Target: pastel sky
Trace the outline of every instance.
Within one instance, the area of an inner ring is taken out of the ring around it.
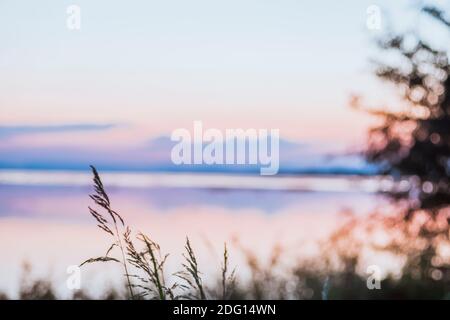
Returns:
[[[1,116],[0,123],[4,130],[15,130],[16,134],[0,134],[0,147],[40,147],[62,145],[102,148],[139,145],[181,127],[192,128],[193,120],[202,120],[205,127],[226,128],[279,128],[282,136],[291,140],[337,142],[347,144],[362,143],[370,118],[349,108],[348,101],[351,93],[360,93],[373,103],[384,102],[393,93],[373,77],[369,59],[377,55],[372,39],[381,33],[369,30],[366,25],[368,7],[374,3],[382,8],[382,29],[417,26],[426,22],[416,14],[418,1],[358,0],[332,1],[267,0],[225,1],[197,0],[144,1],[78,0],[74,1],[42,0],[38,1],[2,0],[0,4],[0,93]],[[66,27],[67,7],[76,3],[81,9],[81,30],[70,30]],[[17,127],[30,126],[36,130],[17,132]],[[48,127],[40,133],[38,126]],[[70,127],[58,130],[54,127]]]

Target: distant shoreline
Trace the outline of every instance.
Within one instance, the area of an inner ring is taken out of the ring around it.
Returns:
[[[305,192],[358,192],[369,193],[384,192],[391,188],[393,183],[388,177],[379,176],[321,174],[283,174],[269,177],[249,174],[232,174],[220,172],[171,172],[113,171],[102,170],[102,175],[107,185],[112,187],[133,188],[178,188],[240,190],[294,191]],[[91,178],[88,171],[74,170],[36,170],[0,169],[0,185],[45,186],[91,186]]]
[[[190,165],[174,166],[166,165],[146,167],[126,167],[110,165],[97,165],[101,170],[107,172],[121,172],[144,173],[192,173],[211,174],[242,175],[259,175],[259,167],[243,166],[233,165],[235,166],[202,166]],[[377,176],[381,173],[377,168],[370,166],[359,168],[350,168],[334,166],[330,167],[323,167],[317,168],[311,167],[287,168],[280,167],[277,176],[298,176],[309,175],[326,176],[330,175],[337,176]],[[36,164],[34,165],[0,165],[0,170],[47,171],[62,171],[85,172],[89,172],[89,165],[55,165],[53,166]]]

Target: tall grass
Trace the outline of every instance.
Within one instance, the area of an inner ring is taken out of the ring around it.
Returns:
[[[138,271],[142,271],[143,275],[133,274],[132,277],[140,283],[132,285],[142,290],[136,297],[139,298],[144,298],[149,296],[153,298],[157,298],[161,300],[165,300],[169,297],[173,299],[174,298],[173,289],[176,287],[167,288],[165,284],[164,267],[168,255],[163,256],[161,255],[160,246],[143,233],[138,233],[137,239],[143,244],[144,248],[141,251],[136,249],[131,237],[131,229],[129,227],[124,234],[128,257],[129,263],[135,267]]]
[[[183,268],[174,274],[182,283],[175,282],[170,288],[166,286],[164,267],[169,255],[162,255],[160,245],[140,231],[134,236],[131,228],[125,222],[121,215],[112,209],[110,200],[96,168],[91,165],[95,193],[89,196],[96,205],[106,213],[105,215],[89,206],[89,211],[96,221],[99,228],[109,236],[113,236],[113,242],[106,251],[106,255],[87,259],[81,264],[113,262],[122,264],[130,299],[141,299],[145,298],[162,300],[171,299],[207,299],[207,291],[203,283],[202,276],[194,250],[188,238],[186,238]],[[229,254],[225,244],[223,256],[222,273],[222,298],[229,296],[234,280],[234,271],[229,275]],[[115,250],[119,248],[119,258],[112,256]],[[128,271],[130,266],[134,268],[133,272]]]
[[[225,242],[224,244],[223,259],[223,263],[221,269],[222,297],[220,297],[224,300],[229,298],[232,293],[233,287],[234,287],[236,278],[235,277],[235,273],[236,269],[234,268],[229,274],[229,260],[227,246]]]
[[[134,296],[127,264],[127,260],[125,256],[125,250],[122,241],[122,234],[119,230],[118,219],[122,228],[125,227],[124,219],[115,211],[111,207],[110,199],[107,194],[100,177],[95,167],[91,165],[93,176],[94,187],[95,193],[90,195],[90,197],[98,207],[104,210],[109,216],[110,220],[105,215],[90,207],[88,209],[97,222],[100,229],[113,237],[113,242],[107,250],[105,255],[103,256],[88,259],[79,266],[89,263],[100,262],[112,262],[110,261],[121,263],[126,277],[130,297]],[[121,255],[120,260],[109,256],[111,252],[115,247],[119,247]]]
[[[335,231],[322,245],[319,258],[301,262],[292,268],[281,268],[280,257],[283,252],[281,247],[275,246],[266,264],[261,262],[251,250],[240,247],[246,258],[250,274],[250,280],[243,285],[236,280],[235,268],[230,273],[228,248],[225,243],[219,278],[217,284],[211,288],[205,286],[197,257],[189,239],[186,239],[181,270],[172,274],[171,279],[178,279],[170,287],[166,285],[165,265],[169,255],[162,255],[160,246],[150,237],[139,231],[136,236],[119,213],[112,209],[110,200],[96,169],[92,167],[95,194],[90,197],[103,213],[89,207],[89,211],[96,221],[99,228],[113,240],[105,255],[88,259],[81,264],[114,262],[122,264],[129,298],[134,299],[321,299],[389,299],[450,298],[450,259],[444,260],[434,250],[432,256],[440,259],[430,259],[428,247],[450,243],[447,237],[438,244],[432,243],[424,249],[416,241],[428,239],[426,235],[410,232],[416,230],[411,222],[386,220],[375,215],[364,220],[352,218]],[[366,283],[366,275],[357,273],[368,250],[391,253],[404,257],[406,261],[401,269],[401,276],[388,274],[382,281],[381,290],[368,290]],[[376,232],[381,230],[394,239],[384,247],[368,241]],[[438,227],[448,233],[450,218],[425,222],[430,224],[430,230],[434,230]],[[423,260],[434,262],[424,264]]]
[[[186,254],[183,254],[185,261],[182,265],[183,266],[183,270],[176,273],[176,274],[180,279],[184,280],[187,285],[183,285],[182,288],[187,289],[194,289],[194,292],[184,296],[186,298],[191,298],[195,299],[206,300],[206,296],[202,281],[201,274],[199,270],[199,266],[194,252],[190,243],[189,238],[186,238],[186,242],[185,246]]]

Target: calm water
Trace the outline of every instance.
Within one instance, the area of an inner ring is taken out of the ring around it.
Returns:
[[[164,253],[171,253],[168,268],[174,270],[179,263],[184,240],[187,235],[191,238],[199,257],[204,273],[213,276],[220,264],[220,252],[224,241],[230,243],[233,264],[241,265],[242,259],[237,243],[254,251],[263,262],[275,244],[284,247],[286,259],[293,260],[302,255],[313,254],[317,240],[325,236],[340,223],[342,217],[339,213],[350,210],[357,214],[366,214],[384,201],[373,193],[386,183],[375,179],[365,179],[346,177],[257,177],[212,175],[107,173],[102,175],[114,208],[121,213],[133,230],[145,232],[160,243]],[[5,171],[0,171],[0,290],[13,295],[17,291],[23,260],[32,263],[36,276],[50,277],[61,295],[67,294],[65,281],[67,277],[66,268],[71,265],[76,265],[90,257],[103,255],[110,242],[108,236],[98,230],[87,209],[91,202],[88,196],[92,191],[90,173],[22,171]],[[94,293],[100,292],[104,287],[118,285],[118,271],[114,266],[87,266],[82,272],[82,287]]]

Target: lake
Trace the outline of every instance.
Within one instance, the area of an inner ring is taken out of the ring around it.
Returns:
[[[262,261],[266,261],[275,245],[283,248],[285,260],[291,263],[300,257],[313,254],[317,248],[317,241],[324,238],[343,221],[343,213],[351,211],[359,215],[368,214],[385,201],[377,192],[388,187],[390,181],[377,177],[331,176],[282,176],[270,177],[209,174],[108,172],[101,175],[112,202],[112,207],[123,216],[134,232],[141,231],[147,234],[161,245],[163,253],[170,253],[168,265],[169,274],[178,269],[186,235],[191,238],[204,273],[212,278],[218,272],[223,242],[229,243],[231,263],[238,266],[238,272],[244,273],[242,247],[252,250]],[[0,170],[0,291],[16,296],[21,277],[21,265],[25,260],[33,265],[33,276],[50,278],[61,296],[69,294],[66,284],[68,266],[77,265],[88,258],[104,255],[111,242],[107,234],[98,229],[88,210],[92,202],[88,195],[93,192],[90,172],[65,171]],[[100,294],[105,287],[120,285],[120,270],[114,266],[104,264],[82,267],[82,287],[93,294]]]

